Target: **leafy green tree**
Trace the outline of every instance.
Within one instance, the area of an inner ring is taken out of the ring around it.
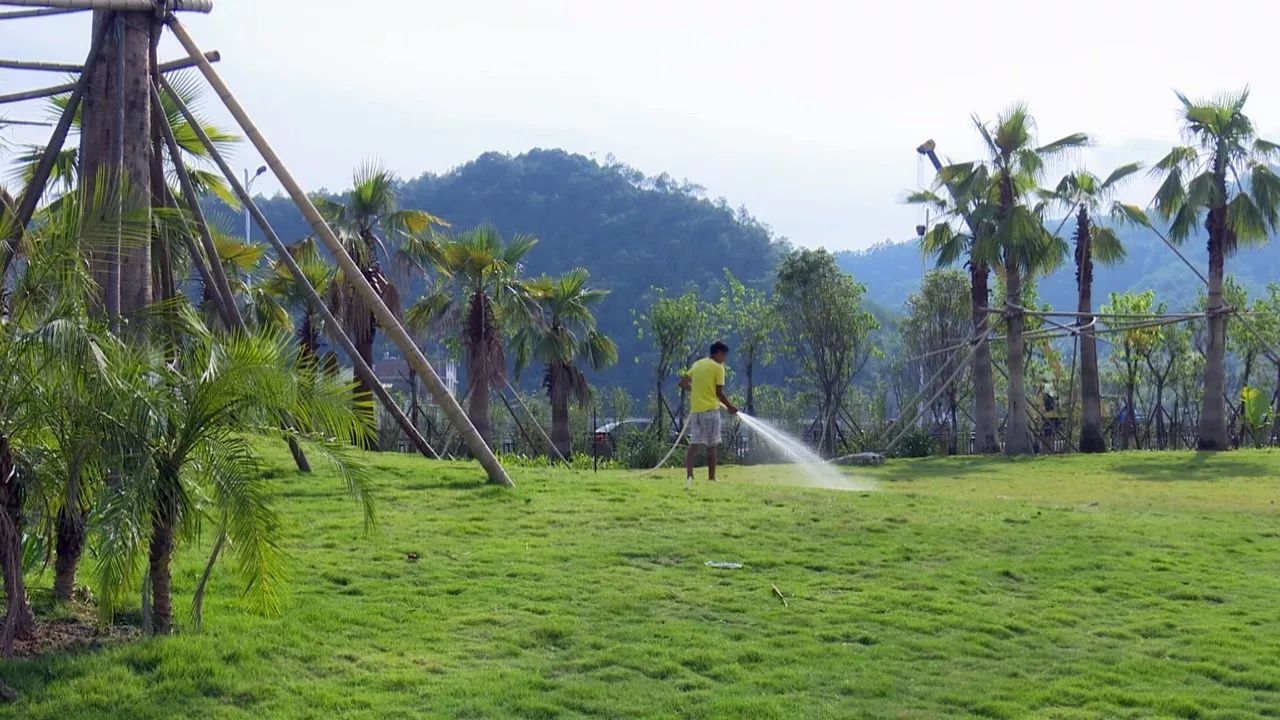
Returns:
[[[1049,197],[1075,215],[1074,250],[1079,317],[1076,324],[1081,327],[1079,338],[1082,420],[1079,443],[1080,450],[1088,454],[1106,451],[1101,405],[1101,393],[1092,299],[1094,261],[1107,265],[1116,265],[1125,258],[1125,250],[1113,228],[1097,224],[1099,214],[1109,212],[1114,216],[1127,216],[1126,208],[1116,203],[1108,207],[1119,184],[1142,168],[1140,164],[1132,163],[1115,168],[1105,179],[1083,170],[1065,175]]]
[[[966,342],[972,331],[968,280],[962,272],[950,270],[935,270],[926,275],[919,291],[910,294],[906,303],[906,315],[900,327],[904,353],[910,357],[908,367],[915,380],[915,388],[929,396],[938,396],[929,409],[935,425],[947,424],[950,430],[947,447],[949,455],[958,451],[958,413],[963,386],[958,382],[948,382],[955,374],[969,347]]]
[[[514,335],[515,369],[517,375],[532,362],[539,362],[545,367],[544,384],[551,404],[552,422],[551,441],[564,458],[572,457],[572,436],[570,431],[569,402],[571,396],[584,405],[590,396],[586,375],[578,365],[579,360],[596,371],[617,362],[617,348],[613,341],[598,330],[592,309],[609,293],[588,286],[589,274],[585,269],[577,268],[558,278],[543,277],[532,280],[526,286],[537,310]]]
[[[1137,415],[1139,408],[1137,393],[1142,382],[1144,364],[1159,345],[1161,338],[1161,328],[1130,319],[1118,319],[1108,323],[1125,328],[1118,336],[1117,345],[1110,357],[1111,362],[1124,392],[1123,427],[1119,428],[1124,449],[1140,445]],[[1164,304],[1156,305],[1154,292],[1149,290],[1140,294],[1130,293],[1112,293],[1109,302],[1102,307],[1102,315],[1148,315],[1164,312]]]
[[[537,243],[535,238],[521,235],[506,243],[494,226],[483,225],[440,241],[412,239],[401,250],[409,260],[422,268],[435,267],[441,278],[405,313],[410,325],[420,330],[435,327],[456,338],[465,352],[469,400],[468,417],[486,444],[493,445],[493,426],[490,405],[491,388],[506,381],[505,333],[519,328],[536,310],[526,279],[521,278],[524,258]]]
[[[1153,167],[1153,172],[1165,177],[1154,198],[1157,211],[1170,222],[1169,235],[1174,242],[1186,241],[1202,222],[1207,232],[1208,263],[1207,332],[1203,399],[1197,444],[1201,450],[1226,450],[1230,446],[1224,397],[1226,377],[1226,306],[1223,293],[1226,260],[1242,245],[1266,243],[1268,232],[1280,228],[1280,179],[1271,168],[1280,156],[1280,146],[1259,137],[1251,119],[1243,112],[1250,93],[1246,90],[1196,102],[1179,93],[1184,132],[1191,144],[1175,147]]]
[[[1037,145],[1035,122],[1024,105],[1015,105],[999,115],[993,123],[987,124],[975,118],[975,125],[989,155],[983,163],[989,182],[974,183],[973,188],[985,194],[975,199],[984,226],[979,232],[990,233],[991,247],[998,255],[1007,292],[1006,327],[1008,353],[1009,411],[1005,451],[1011,455],[1027,454],[1033,451],[1028,424],[1028,407],[1024,381],[1025,351],[1024,333],[1025,315],[1022,306],[1022,290],[1025,279],[1047,272],[1059,264],[1066,252],[1065,243],[1044,228],[1036,201],[1040,193],[1039,183],[1043,176],[1048,162],[1066,152],[1085,146],[1089,140],[1083,133],[1072,134],[1045,145]]]
[[[733,338],[731,361],[743,370],[745,382],[745,412],[749,415],[755,415],[754,393],[755,385],[754,380],[756,367],[772,364],[774,357],[774,344],[778,328],[778,320],[773,304],[765,292],[745,286],[727,267],[724,272],[726,284],[719,301],[712,311],[711,325]]]
[[[775,288],[775,300],[779,316],[785,318],[781,332],[786,347],[798,359],[803,372],[819,392],[820,449],[828,455],[834,455],[838,447],[840,414],[845,410],[845,399],[854,377],[864,366],[873,351],[869,335],[880,326],[874,316],[861,307],[865,288],[838,268],[832,255],[824,250],[798,250],[788,256],[779,267]]]
[[[661,434],[669,417],[675,423],[674,415],[665,396],[665,384],[678,365],[687,359],[697,338],[699,330],[706,322],[706,311],[695,293],[687,292],[678,296],[668,296],[661,288],[653,288],[655,298],[646,312],[636,317],[635,324],[639,337],[652,339],[657,356],[654,369],[655,393],[655,425]]]
[[[1149,345],[1143,359],[1149,372],[1148,381],[1153,393],[1152,409],[1149,422],[1154,423],[1157,448],[1162,450],[1170,447],[1169,427],[1165,416],[1169,414],[1165,404],[1165,397],[1176,381],[1176,373],[1187,357],[1193,355],[1191,344],[1191,330],[1185,323],[1157,326],[1158,335],[1156,343]],[[1167,306],[1161,302],[1157,309],[1163,313]],[[1169,417],[1177,418],[1175,413]]]

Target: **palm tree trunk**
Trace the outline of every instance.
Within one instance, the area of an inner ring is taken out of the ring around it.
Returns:
[[[975,404],[975,436],[974,452],[978,454],[996,453],[1000,451],[997,429],[998,424],[995,400],[995,388],[990,346],[986,339],[988,320],[985,311],[989,303],[989,268],[985,263],[975,262],[971,259],[970,263],[971,285],[971,311],[975,337],[980,339],[971,359]]]
[[[72,461],[68,476],[67,493],[62,507],[59,511],[56,523],[54,598],[56,602],[67,602],[72,599],[79,560],[82,554],[86,537],[84,516],[80,509],[80,465],[78,461]]]
[[[567,388],[562,387],[567,374],[564,368],[549,366],[548,370],[552,385],[549,389],[550,393],[552,417],[551,438],[553,445],[565,459],[572,457],[572,443],[569,414],[569,392]]]
[[[1225,237],[1228,229],[1225,207],[1211,209],[1207,223],[1209,234],[1209,262],[1207,312],[1208,339],[1205,357],[1204,384],[1197,446],[1200,451],[1218,451],[1230,449],[1224,397],[1225,379],[1226,316],[1220,312],[1223,305],[1223,290],[1225,263]]]
[[[35,621],[26,592],[22,564],[22,535],[21,526],[22,492],[13,463],[13,456],[6,437],[0,436],[0,568],[4,581],[4,597],[7,609],[0,632],[0,655],[7,658],[12,654],[13,640],[29,637],[34,629]]]
[[[1005,443],[1005,452],[1009,455],[1024,455],[1033,453],[1029,433],[1028,408],[1024,383],[1025,345],[1023,336],[1024,316],[1021,310],[1012,309],[1007,319],[1008,373],[1008,394],[1009,415]],[[1020,270],[1015,261],[1008,261],[1005,268],[1008,300],[1011,305],[1021,306],[1022,282]]]
[[[1093,274],[1091,222],[1087,209],[1082,205],[1077,216],[1076,253],[1079,319],[1078,324],[1085,327],[1080,334],[1080,364],[1082,419],[1079,449],[1084,453],[1099,453],[1106,452],[1101,405],[1101,394],[1097,352],[1097,344],[1092,313],[1092,288]]]
[[[468,410],[468,418],[484,442],[489,448],[493,449],[493,427],[491,418],[490,399],[490,384],[487,377],[472,374],[471,384],[470,399]],[[474,367],[471,372],[475,373]]]
[[[745,402],[745,410],[748,415],[755,416],[754,395],[754,382],[753,378],[754,366],[754,358],[749,358],[745,364],[744,371],[746,381]]]
[[[170,563],[174,546],[174,531],[172,513],[158,509],[154,515],[149,557],[149,578],[151,583],[152,613],[152,630],[154,634],[169,634],[172,630],[172,608]]]
[[[68,507],[63,507],[57,519],[57,527],[54,590],[54,600],[61,603],[69,602],[73,596],[78,565],[84,547],[85,535],[84,518],[79,512]]]
[[[122,12],[124,32],[123,40],[124,74],[120,79],[124,106],[124,126],[116,130],[123,134],[123,170],[124,194],[122,209],[132,217],[150,210],[151,159],[152,155],[150,68],[152,29],[154,14],[150,12]],[[149,305],[153,298],[150,242],[123,245],[120,250],[120,313],[127,316]]]
[[[371,314],[364,328],[347,328],[347,333],[351,337],[360,357],[369,368],[374,368],[374,349],[376,334],[375,320]],[[360,373],[356,373],[355,399],[359,402],[374,402],[375,390],[368,379]],[[365,449],[376,451],[380,449],[378,433],[372,433],[364,442]]]

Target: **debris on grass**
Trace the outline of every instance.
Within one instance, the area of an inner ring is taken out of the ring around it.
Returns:
[[[776,585],[771,583],[771,586],[774,593],[782,602],[784,606],[789,608],[789,604],[786,598],[780,589]]]
[[[704,563],[708,567],[719,569],[741,569],[744,567],[742,563],[714,561],[709,560]]]

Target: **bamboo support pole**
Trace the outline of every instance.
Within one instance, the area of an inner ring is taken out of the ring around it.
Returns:
[[[30,181],[24,190],[13,217],[13,223],[0,228],[0,240],[4,241],[3,255],[0,259],[0,283],[6,275],[19,241],[34,213],[73,123],[82,98],[93,75],[92,71],[83,72],[71,91],[71,96],[37,165]],[[104,22],[94,37],[86,61],[86,66],[92,68],[105,42],[109,24]]]
[[[518,392],[508,382],[504,380],[505,388],[511,391],[517,403],[525,413],[550,448],[561,461],[567,463],[568,461],[547,434],[535,417],[529,410],[520,397]]]
[[[188,121],[198,138],[226,178],[233,191],[253,218],[294,280],[302,287],[313,310],[320,315],[330,336],[351,360],[355,371],[374,391],[380,401],[401,427],[420,453],[431,459],[441,459],[436,452],[398,406],[355,347],[316,289],[311,284],[302,270],[216,146],[196,121],[189,107],[171,92],[175,105]]]
[[[155,11],[159,4],[154,0],[0,0],[0,5],[7,6],[76,10],[146,11]],[[173,11],[208,13],[212,10],[212,0],[167,0],[166,10]]]
[[[228,328],[243,333],[247,333],[247,327],[240,312],[213,242],[191,178],[181,158],[181,150],[167,117],[158,109],[162,107],[159,87],[153,81],[149,83],[151,99],[162,136],[171,156],[170,160],[179,179],[180,187],[196,225],[208,256],[208,274],[204,278],[213,280],[220,313]],[[286,442],[300,472],[307,473],[311,470],[309,460],[294,438],[286,434]],[[170,95],[177,101],[178,95],[169,88]],[[189,122],[193,127],[200,124],[190,117]],[[194,253],[193,259],[199,266],[199,255]],[[291,423],[286,419],[286,431]],[[189,244],[189,251],[193,249]]]
[[[33,10],[28,10],[0,13],[0,21],[8,20],[43,17],[60,15],[83,12],[87,9],[61,8],[41,8]]]
[[[155,121],[159,123],[162,137],[179,181],[179,185],[196,227],[192,229],[183,214],[183,222],[187,231],[183,235],[188,250],[204,284],[213,290],[220,317],[228,328],[240,329],[244,325],[211,236],[191,178],[181,158],[181,150],[171,126],[161,110],[163,106],[158,89],[152,84],[151,91],[153,105],[156,109]],[[203,254],[197,249],[193,238],[198,235],[204,248]],[[170,92],[171,97],[177,98],[176,94]],[[194,127],[197,123],[189,123]]]
[[[84,71],[84,66],[72,64],[30,61],[10,60],[0,60],[0,69],[70,73],[78,73]]]
[[[922,405],[917,405],[914,407],[930,407],[960,375],[965,369],[969,361],[983,343],[987,342],[994,331],[994,327],[988,327],[983,333],[974,335],[968,343],[971,347],[968,353],[956,366],[955,371],[938,388],[932,397]],[[898,431],[896,435],[880,454],[888,456],[903,438],[910,427],[910,422]],[[935,374],[935,378],[941,373]],[[912,418],[913,423],[916,418]]]
[[[0,105],[51,97],[73,91],[77,83],[72,82],[49,87],[4,95],[0,95]],[[166,73],[190,68],[198,64],[193,60],[188,58],[180,60],[163,63],[159,65],[159,72]],[[211,51],[205,54],[205,58],[210,62],[218,62],[222,59],[218,51]]]
[[[478,460],[492,482],[510,487],[515,485],[492,451],[480,436],[455,398],[451,395],[438,375],[411,337],[365,277],[361,269],[350,256],[305,192],[260,132],[211,64],[202,56],[199,48],[176,17],[171,15],[166,21],[174,34],[197,64],[201,72],[294,201],[362,299],[376,317],[380,325],[404,355],[409,364],[423,379],[434,400],[441,408],[449,422],[459,429],[470,452]]]

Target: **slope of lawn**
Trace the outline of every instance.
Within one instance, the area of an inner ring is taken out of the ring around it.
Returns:
[[[9,664],[0,674],[24,699],[0,709],[0,717],[66,720],[74,718],[920,718],[959,717],[1114,718],[1280,718],[1280,454],[1246,452],[1217,456],[1130,454],[1007,462],[999,459],[902,461],[857,474],[877,481],[879,492],[836,492],[796,487],[791,468],[736,468],[686,494],[678,471],[652,479],[625,472],[516,469],[514,492],[483,485],[472,465],[376,456],[378,527],[366,536],[356,507],[330,473],[304,477],[286,470],[287,454],[272,450],[275,476],[290,525],[292,577],[282,616],[263,617],[250,612],[228,567],[217,571],[203,630]],[[188,550],[174,576],[183,621],[203,557]],[[707,560],[743,562],[740,570],[709,569]]]

